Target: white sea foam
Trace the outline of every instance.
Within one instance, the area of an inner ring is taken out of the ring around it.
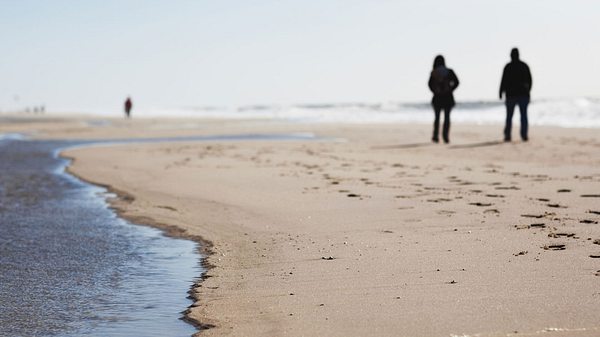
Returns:
[[[405,122],[424,123],[431,124],[433,112],[429,103],[384,103],[378,104],[350,103],[343,104],[297,105],[283,106],[279,105],[251,106],[229,108],[225,107],[206,107],[171,109],[149,109],[143,112],[147,116],[160,116],[238,119],[279,119],[298,122],[321,123],[400,123]],[[533,101],[529,107],[529,122],[533,125],[541,125],[569,127],[600,128],[600,99],[586,98],[564,99],[542,100]],[[503,124],[505,119],[505,108],[503,102],[470,102],[458,104],[452,113],[453,123],[478,124]],[[519,114],[515,112],[514,122],[518,124]]]
[[[5,140],[22,140],[26,138],[23,134],[17,133],[0,133],[0,141]]]
[[[177,108],[168,108],[144,107],[140,104],[138,108],[133,111],[133,117],[175,117],[198,118],[282,120],[305,123],[418,123],[431,124],[433,117],[432,109],[429,103],[407,103],[389,102],[387,103],[357,103],[323,104],[273,105],[262,105],[231,107],[223,107],[205,106]],[[551,99],[533,100],[529,107],[529,121],[531,125],[542,125],[566,127],[600,128],[600,98],[577,98],[573,99]],[[464,124],[503,124],[505,119],[505,107],[501,101],[489,102],[459,102],[452,112],[452,122]],[[119,111],[97,110],[91,112],[96,115],[113,116],[120,115]],[[514,123],[519,124],[518,107],[515,112]]]

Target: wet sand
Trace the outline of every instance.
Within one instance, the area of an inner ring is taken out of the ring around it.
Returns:
[[[501,143],[501,126],[453,126],[451,145],[428,144],[430,126],[412,125],[357,126],[262,123],[251,121],[206,121],[181,130],[182,121],[163,122],[158,129],[149,121],[126,125],[118,121],[101,129],[82,126],[69,128],[68,137],[109,137],[162,135],[313,132],[324,140],[271,142],[243,141],[204,143],[134,144],[66,151],[65,155],[75,158],[71,171],[85,179],[129,194],[114,204],[126,218],[144,217],[177,228],[182,236],[199,237],[210,243],[206,279],[195,288],[197,301],[187,316],[210,328],[199,335],[294,336],[310,335],[327,336],[507,336],[597,336],[600,330],[600,140],[597,130],[585,130],[532,127],[530,143]],[[47,137],[66,136],[58,128],[48,128]]]

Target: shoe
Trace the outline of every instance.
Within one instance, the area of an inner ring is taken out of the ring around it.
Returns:
[[[522,141],[525,142],[529,141],[528,140],[528,137],[522,137]]]
[[[511,138],[506,138],[505,136],[504,141],[505,142],[511,142]]]
[[[432,137],[432,142],[437,143],[439,143],[439,139],[434,137],[433,139]]]
[[[449,142],[449,139],[444,139],[444,143],[447,144],[449,144],[450,140]]]

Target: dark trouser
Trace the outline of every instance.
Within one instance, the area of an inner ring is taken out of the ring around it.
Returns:
[[[512,123],[512,119],[516,105],[519,105],[521,129],[520,132],[522,140],[528,140],[528,124],[527,109],[529,102],[529,97],[523,96],[516,97],[507,97],[506,102],[506,108],[507,112],[506,119],[506,123],[504,131],[504,136],[507,141],[511,140]]]
[[[434,124],[433,135],[432,140],[436,142],[439,140],[439,129],[440,115],[442,110],[444,110],[444,119],[443,126],[442,135],[444,142],[448,143],[449,141],[450,118],[450,114],[452,107],[448,107],[434,106],[435,117]]]

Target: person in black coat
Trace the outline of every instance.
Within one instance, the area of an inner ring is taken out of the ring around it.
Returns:
[[[445,143],[449,143],[450,113],[455,103],[453,92],[459,85],[459,81],[453,70],[446,67],[444,58],[441,54],[435,57],[433,66],[428,83],[429,87],[433,94],[432,105],[434,109],[435,115],[433,134],[432,141],[436,143],[439,142],[439,128],[440,116],[442,109],[444,112],[444,120],[442,134],[443,139]]]
[[[511,142],[512,120],[515,107],[518,104],[521,118],[521,137],[523,141],[528,141],[528,123],[527,110],[530,99],[530,91],[532,87],[532,78],[530,70],[527,64],[523,62],[519,59],[519,49],[513,48],[511,52],[511,57],[512,61],[505,66],[502,77],[499,96],[502,100],[504,92],[506,95],[506,123],[504,131],[504,141]]]
[[[130,118],[131,110],[133,106],[133,105],[132,101],[130,97],[127,97],[127,98],[124,104],[124,109],[126,117],[126,118]]]

